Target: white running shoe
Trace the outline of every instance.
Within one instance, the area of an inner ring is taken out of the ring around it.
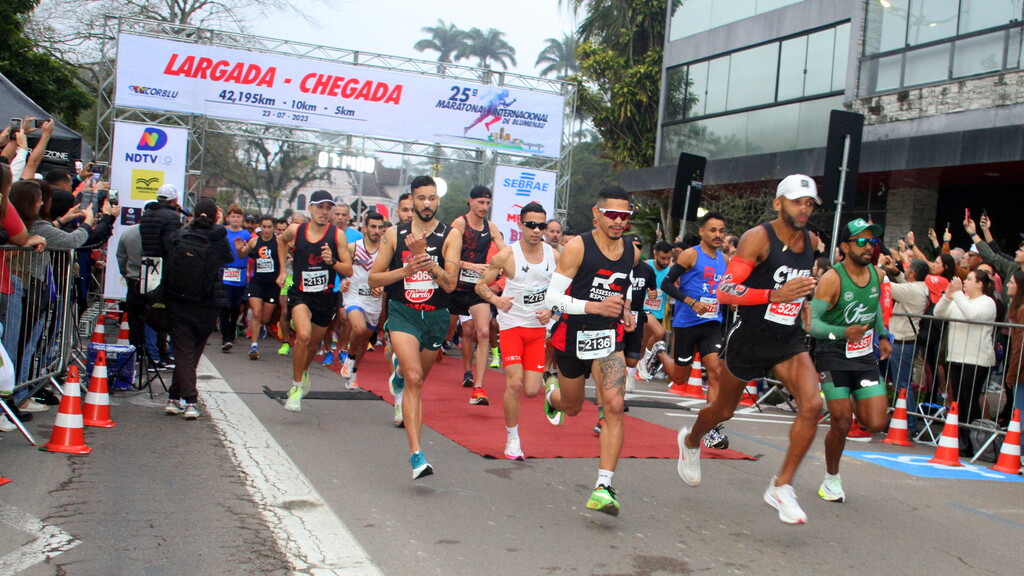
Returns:
[[[677,470],[681,478],[689,485],[695,487],[700,485],[701,481],[700,458],[700,447],[694,448],[690,448],[685,445],[685,439],[690,430],[687,426],[682,427],[677,436],[677,441],[679,449],[679,458],[677,466]]]
[[[404,417],[402,411],[402,404],[397,402],[394,406],[394,426],[397,428],[404,428]]]
[[[505,458],[512,460],[517,460],[521,461],[525,460],[525,456],[521,448],[520,439],[517,437],[509,437],[507,441],[504,453]]]
[[[802,524],[806,522],[807,516],[798,504],[796,495],[791,485],[775,486],[776,477],[772,477],[769,486],[764,493],[764,501],[778,511],[780,520],[786,523],[793,524]]]
[[[637,376],[646,381],[650,381],[652,377],[647,368],[653,349],[647,349],[637,364]]]
[[[346,389],[351,390],[361,390],[357,382],[357,374],[354,372],[352,372],[350,378],[349,376],[346,382]]]
[[[288,398],[285,407],[287,410],[297,412],[301,411],[301,400],[303,396],[302,387],[292,386],[288,394]]]
[[[350,358],[346,359],[342,365],[340,372],[341,376],[345,378],[352,378],[355,362],[354,358]]]
[[[48,410],[48,406],[45,405],[38,402],[33,398],[29,398],[28,401],[23,404],[20,409],[29,412],[45,412]]]
[[[0,431],[5,432],[10,432],[16,430],[17,426],[9,420],[5,414],[0,413]]]
[[[841,503],[845,501],[845,494],[842,488],[840,476],[838,474],[833,477],[826,476],[819,488],[818,494],[823,500]]]

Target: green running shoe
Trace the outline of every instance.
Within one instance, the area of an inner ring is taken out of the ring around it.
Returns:
[[[285,404],[285,408],[290,411],[298,412],[301,411],[301,400],[303,395],[301,387],[292,386],[288,394],[288,398]]]
[[[310,379],[308,372],[303,372],[301,383],[302,398],[309,394],[311,387]]]
[[[551,377],[545,383],[546,389],[544,407],[545,414],[547,418],[552,425],[558,426],[562,425],[565,416],[564,412],[554,409],[551,405],[550,400],[552,392],[558,388],[557,379]]]
[[[618,517],[620,510],[619,504],[617,500],[617,493],[612,487],[601,484],[594,491],[591,495],[586,505],[587,508]]]

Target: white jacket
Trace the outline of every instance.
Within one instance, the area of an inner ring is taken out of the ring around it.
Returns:
[[[995,362],[994,339],[993,340],[994,326],[978,325],[961,322],[948,322],[946,328],[947,338],[947,361],[982,366],[993,366]],[[935,316],[946,319],[994,322],[996,318],[996,305],[993,299],[985,295],[972,299],[962,292],[955,292],[951,301],[943,295],[935,306]]]

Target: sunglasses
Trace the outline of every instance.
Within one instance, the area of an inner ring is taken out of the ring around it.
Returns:
[[[858,247],[864,247],[869,244],[872,246],[878,246],[880,242],[877,238],[860,238],[848,241],[854,243]]]
[[[535,230],[546,230],[547,226],[547,222],[521,221],[522,225],[527,228]]]
[[[625,211],[608,209],[602,208],[597,208],[603,215],[611,220],[618,220],[627,221],[633,216],[633,211]]]

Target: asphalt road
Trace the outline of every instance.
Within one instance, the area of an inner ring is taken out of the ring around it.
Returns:
[[[584,505],[596,477],[596,460],[557,459],[516,462],[483,459],[427,428],[422,442],[437,474],[418,481],[411,480],[404,431],[391,427],[391,405],[378,400],[306,400],[300,413],[291,413],[263,393],[263,388],[285,389],[290,381],[290,359],[271,354],[253,363],[240,348],[227,355],[214,350],[201,368],[204,416],[194,423],[161,414],[164,400],[139,393],[113,396],[115,429],[85,431],[93,454],[74,457],[37,451],[14,432],[0,442],[0,474],[15,481],[0,488],[0,574],[48,575],[383,574],[391,576],[507,574],[663,575],[676,574],[877,574],[908,571],[918,573],[1020,575],[1024,530],[1024,483],[923,478],[854,458],[844,457],[842,471],[847,503],[826,503],[815,495],[823,472],[822,429],[794,484],[810,522],[803,526],[784,525],[761,497],[781,461],[792,414],[770,407],[762,414],[743,414],[726,426],[734,448],[760,457],[759,461],[703,461],[704,484],[691,489],[678,478],[674,460],[623,460],[615,476],[623,512],[616,518],[587,510]],[[673,429],[693,420],[695,411],[676,408],[633,408],[630,414]],[[876,440],[871,444],[849,444],[847,449],[930,458],[934,447],[893,448]],[[679,403],[657,382],[641,385],[639,398]],[[317,366],[313,372],[314,389],[342,389],[336,376]],[[53,410],[31,422],[31,430],[45,443],[52,424]],[[500,411],[499,403],[465,409]],[[592,427],[594,422],[569,420],[566,425]],[[428,386],[461,385],[429,380]],[[523,408],[541,409],[536,399]]]

